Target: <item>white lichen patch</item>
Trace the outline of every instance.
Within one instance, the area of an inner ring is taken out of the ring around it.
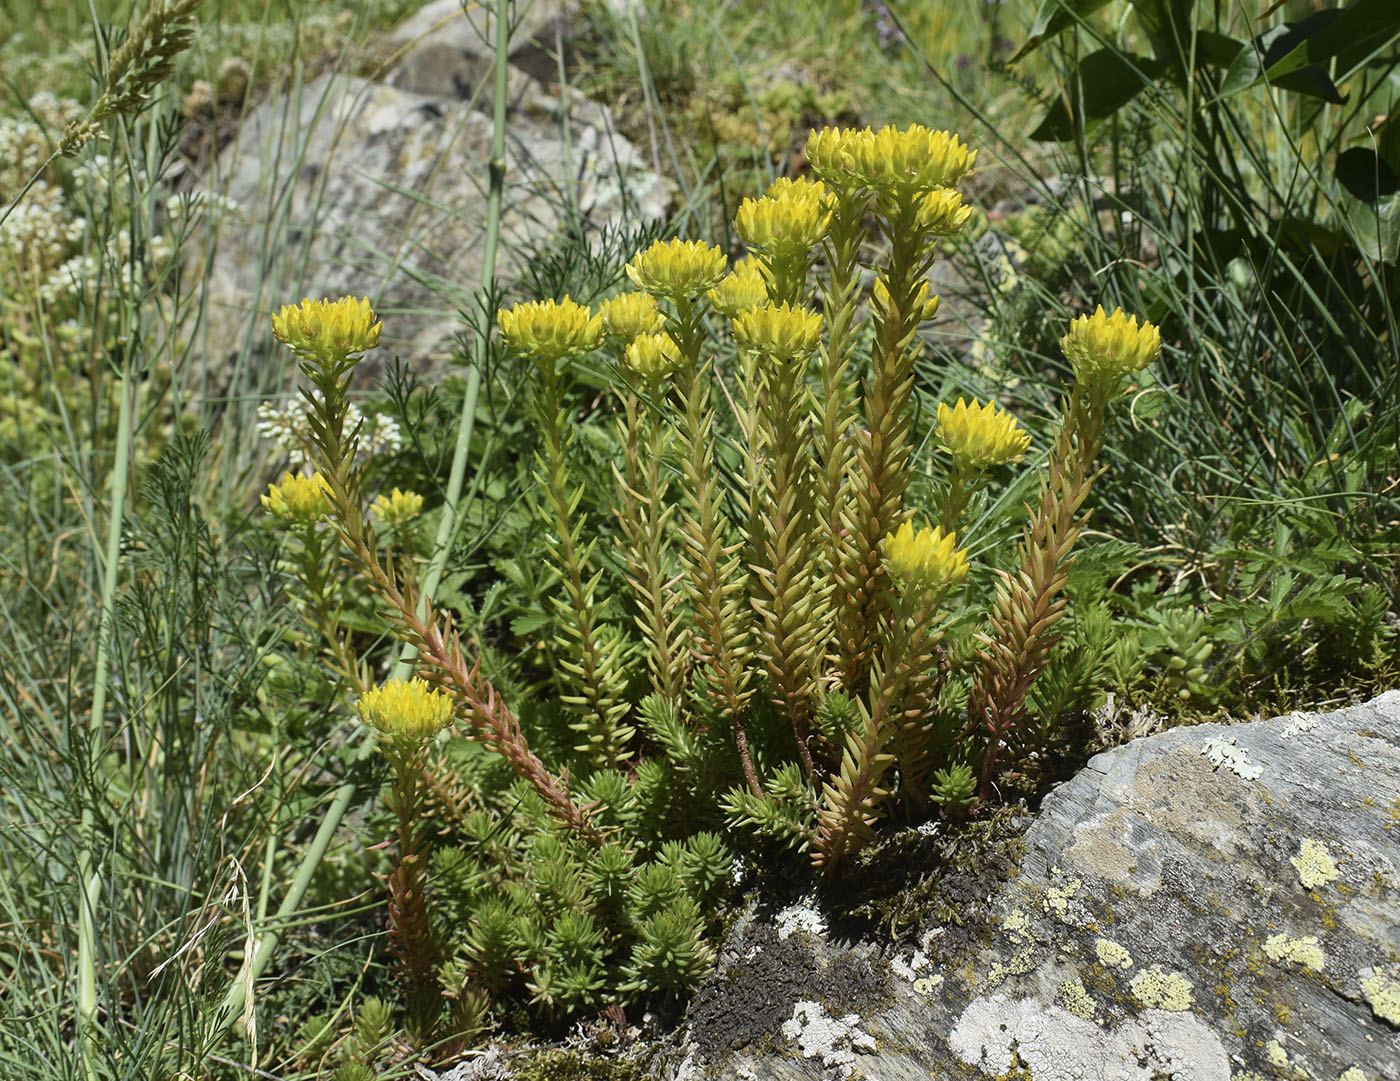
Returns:
[[[1130,952],[1120,944],[1104,938],[1098,938],[1095,942],[1095,951],[1099,960],[1105,967],[1126,969],[1132,967],[1133,960]]]
[[[1315,890],[1339,877],[1339,872],[1326,845],[1320,841],[1312,839],[1304,839],[1301,843],[1299,854],[1290,860],[1297,872],[1300,882],[1306,889]]]
[[[1180,974],[1162,969],[1160,965],[1154,965],[1149,968],[1140,970],[1130,982],[1130,988],[1135,998],[1144,1006],[1171,1012],[1180,1012],[1190,1010],[1192,1006],[1192,984]]]
[[[1305,711],[1296,711],[1291,714],[1288,723],[1281,729],[1280,734],[1283,738],[1293,738],[1300,734],[1308,732],[1316,728],[1323,718],[1321,714]]]
[[[1266,957],[1278,964],[1298,964],[1311,971],[1322,972],[1325,959],[1317,936],[1310,935],[1297,938],[1291,938],[1285,934],[1270,935],[1263,947]]]
[[[918,977],[920,972],[931,964],[928,958],[921,950],[915,950],[907,962],[902,955],[896,955],[891,962],[891,969],[898,976],[908,982],[914,982]]]
[[[1376,1017],[1400,1028],[1400,983],[1378,972],[1366,978],[1363,973],[1361,988],[1366,999]]]
[[[1151,1011],[1110,1031],[1057,1006],[1043,1004],[1033,999],[1012,1000],[1003,995],[977,997],[963,1012],[949,1036],[949,1047],[962,1062],[995,1075],[1007,1074],[1018,1059],[1034,1081],[1146,1081],[1166,1077],[1199,1081],[1230,1081],[1229,1061],[1220,1039],[1194,1015]]]
[[[839,1018],[831,1017],[819,1002],[799,1001],[794,1005],[792,1017],[781,1025],[781,1032],[786,1039],[797,1042],[803,1058],[820,1058],[824,1067],[834,1070],[844,1079],[854,1075],[857,1054],[874,1052],[877,1048],[875,1038],[859,1028],[859,1014],[849,1014]]]
[[[1085,1020],[1092,1021],[1096,1014],[1096,1006],[1086,990],[1080,977],[1076,974],[1069,977],[1059,985],[1056,995],[1057,1002],[1070,1013]]]
[[[1245,780],[1255,781],[1263,774],[1263,767],[1250,762],[1247,750],[1236,745],[1236,737],[1212,737],[1202,746],[1201,751],[1210,761],[1214,769],[1226,768]]]
[[[775,922],[777,926],[779,938],[785,940],[794,933],[803,932],[814,935],[822,935],[826,930],[825,918],[814,907],[806,903],[798,903],[782,910],[776,915]]]

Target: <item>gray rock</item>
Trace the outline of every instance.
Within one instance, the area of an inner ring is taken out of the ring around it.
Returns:
[[[813,926],[781,938],[782,920],[745,919],[736,927],[715,977],[692,1005],[677,1049],[657,1057],[656,1076],[674,1080],[719,1077],[766,1081],[843,1077],[890,1081],[1016,1076],[1045,1081],[1262,1081],[1266,1078],[1390,1081],[1400,1078],[1400,691],[1330,714],[1302,713],[1244,725],[1179,728],[1097,755],[1079,775],[1050,794],[1027,834],[1019,869],[982,904],[969,903],[980,929],[924,924],[918,947],[899,954],[841,941]]]
[[[227,369],[235,357],[266,355],[268,311],[306,296],[368,295],[384,319],[383,346],[367,362],[397,354],[426,374],[445,365],[462,326],[458,312],[469,307],[481,277],[491,131],[491,118],[460,100],[429,96],[367,79],[328,73],[286,95],[264,102],[248,115],[234,143],[223,150],[205,187],[233,202],[239,214],[222,219],[212,253],[198,251],[195,258],[209,263],[203,350],[213,373]],[[549,245],[574,208],[589,228],[655,220],[664,214],[670,193],[629,142],[617,133],[606,108],[573,94],[567,107],[530,77],[516,74],[511,95],[498,282],[509,284],[529,255]]]
[[[458,0],[433,0],[398,25],[390,35],[390,44],[397,61],[388,81],[400,89],[445,98],[470,99],[476,96],[478,104],[490,111],[490,93],[477,94],[490,71],[494,57],[496,25],[494,5]],[[558,82],[558,46],[563,45],[567,60],[569,43],[577,31],[578,13],[558,0],[534,0],[519,7],[511,33],[509,52],[512,67],[543,84]]]

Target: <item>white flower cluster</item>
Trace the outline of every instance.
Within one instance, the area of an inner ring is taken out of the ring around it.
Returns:
[[[86,225],[85,219],[69,214],[61,189],[39,180],[0,226],[0,252],[28,277],[46,273],[60,262],[69,250],[81,241]]]
[[[310,431],[307,423],[305,403],[298,399],[284,404],[264,401],[257,409],[257,428],[260,435],[284,451],[304,453],[310,444]],[[346,426],[349,431],[362,422],[360,449],[370,456],[396,452],[402,447],[402,434],[397,420],[391,416],[377,413],[367,416],[352,402],[347,409]]]
[[[207,215],[217,222],[226,217],[242,218],[244,214],[241,204],[225,195],[197,190],[191,190],[168,198],[165,203],[166,212],[172,220],[193,222]]]

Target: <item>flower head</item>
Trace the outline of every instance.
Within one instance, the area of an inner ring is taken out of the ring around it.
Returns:
[[[674,340],[667,333],[652,333],[638,336],[628,345],[624,355],[624,360],[628,367],[650,381],[659,381],[667,377],[681,365],[683,358]]]
[[[827,235],[836,204],[835,198],[820,181],[782,179],[770,186],[766,195],[760,199],[746,198],[741,204],[735,218],[736,230],[750,246],[781,258],[804,254],[819,243]]]
[[[965,551],[956,548],[956,534],[946,533],[939,527],[921,529],[916,533],[911,522],[905,522],[896,532],[885,537],[882,547],[885,568],[901,590],[942,590],[959,584],[966,576],[969,570]]]
[[[423,678],[409,680],[392,679],[363,693],[355,707],[362,722],[400,741],[414,743],[430,739],[450,723],[454,709],[452,699],[440,690],[431,689]]]
[[[1068,334],[1061,339],[1061,348],[1073,367],[1077,380],[1082,383],[1097,386],[1110,392],[1116,391],[1123,378],[1141,370],[1160,355],[1160,331],[1155,325],[1143,322],[1140,326],[1136,317],[1128,317],[1119,308],[1110,316],[1099,306],[1093,316],[1081,316],[1072,322]]]
[[[726,271],[727,259],[722,251],[701,241],[685,241],[675,239],[668,241],[657,241],[634,257],[625,267],[629,279],[639,288],[654,295],[678,299],[688,299],[703,293],[718,284]]]
[[[269,486],[268,492],[261,497],[262,505],[277,518],[304,523],[313,522],[330,512],[329,487],[323,475],[318,472],[311,476],[299,475],[285,472],[280,482]]]
[[[971,172],[976,160],[976,151],[970,151],[957,135],[916,124],[902,130],[887,125],[879,131],[829,128],[809,135],[806,156],[819,177],[846,189],[868,188],[884,194],[904,196],[957,184]]]
[[[379,494],[371,505],[371,511],[377,520],[391,527],[400,528],[421,515],[425,500],[420,494],[394,487],[389,495]]]
[[[822,315],[799,306],[765,303],[744,310],[736,316],[733,323],[735,336],[741,346],[780,360],[805,359],[819,346],[822,326]]]
[[[614,297],[600,304],[599,314],[606,332],[610,335],[628,341],[640,335],[658,332],[662,329],[664,321],[655,299],[651,294],[644,292],[629,292]]]
[[[530,355],[533,359],[550,363],[585,354],[598,347],[602,337],[603,325],[599,318],[591,315],[589,309],[566,296],[559,302],[552,300],[526,302],[498,312],[498,321],[505,339],[511,348]]]
[[[377,321],[367,298],[343,297],[336,301],[304,299],[298,306],[285,305],[272,318],[272,331],[277,340],[287,345],[303,358],[326,360],[355,356],[379,345],[382,324]]]
[[[745,257],[734,264],[732,272],[728,274],[713,288],[708,291],[707,296],[715,310],[720,314],[732,318],[744,309],[763,303],[768,300],[767,281],[761,263],[750,257]]]
[[[937,407],[935,435],[943,449],[952,457],[957,468],[966,474],[1022,460],[1030,442],[1030,436],[1009,412],[1001,411],[990,400],[984,407],[975,396],[970,407],[961,397],[952,408],[941,402]]]

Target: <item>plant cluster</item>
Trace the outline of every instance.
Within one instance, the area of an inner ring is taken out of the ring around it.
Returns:
[[[567,1018],[620,999],[651,1000],[685,992],[708,968],[707,924],[730,883],[726,836],[757,830],[833,876],[898,803],[907,815],[964,814],[995,796],[1038,749],[1027,696],[1050,661],[1110,405],[1161,349],[1157,328],[1103,309],[1073,321],[1061,345],[1075,372],[1011,571],[1002,572],[984,629],[972,637],[961,622],[965,663],[955,671],[943,642],[948,614],[969,576],[967,509],[998,469],[1024,459],[1031,439],[1010,414],[978,399],[939,406],[935,433],[944,461],[928,526],[910,504],[914,370],[922,327],[938,308],[925,279],[941,239],[957,232],[971,214],[957,189],[977,158],[955,135],[919,127],[813,132],[807,152],[819,179],[780,182],[740,206],[735,223],[751,254],[736,265],[704,241],[655,241],[625,266],[634,287],[593,310],[570,299],[530,301],[499,312],[502,338],[533,367],[533,419],[540,440],[531,510],[544,525],[552,591],[547,647],[555,708],[515,716],[453,624],[419,589],[412,560],[368,524],[422,507],[411,493],[380,494],[371,507],[346,393],[359,356],[378,343],[380,326],[366,301],[305,301],[274,316],[273,332],[301,361],[312,474],[286,477],[263,500],[296,533],[303,606],[333,669],[358,689],[358,708],[391,772],[386,799],[396,824],[388,929],[406,986],[408,1029],[419,1039],[473,1037],[495,1003],[527,1002],[546,1018]],[[577,362],[602,350],[616,363],[621,461],[614,469],[626,596],[605,594],[598,536],[574,474],[577,435],[564,395]],[[374,684],[334,616],[333,550],[350,578],[376,598],[390,631],[415,651],[418,677]],[[437,734],[455,719],[513,775],[490,786],[437,749]],[[733,385],[733,446],[722,438],[713,393]],[[866,265],[868,219],[878,222],[886,254]],[[430,846],[429,819],[447,842]]]

